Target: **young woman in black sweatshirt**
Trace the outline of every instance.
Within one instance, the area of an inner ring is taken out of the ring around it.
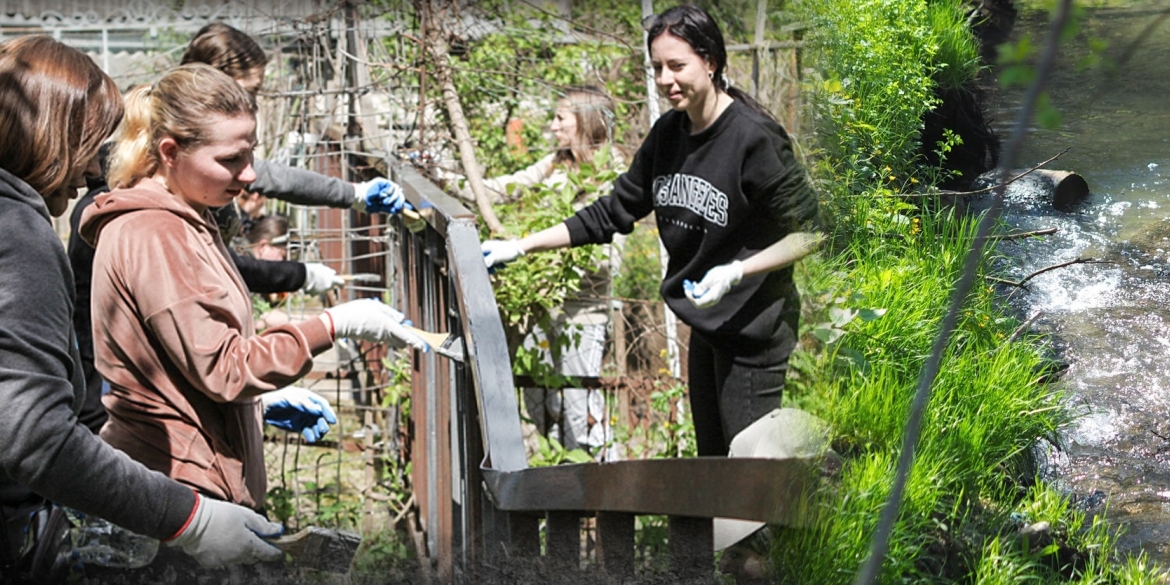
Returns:
[[[660,292],[670,308],[692,328],[688,364],[690,396],[700,455],[725,455],[732,437],[755,420],[780,405],[788,359],[796,343],[800,301],[792,279],[792,265],[814,250],[819,241],[816,199],[793,153],[786,131],[751,97],[730,85],[724,74],[728,60],[722,34],[711,16],[696,6],[678,6],[650,19],[647,38],[657,86],[673,107],[655,123],[627,172],[616,181],[613,192],[555,226],[519,240],[486,241],[483,246],[487,267],[505,263],[527,253],[569,246],[610,242],[615,233],[631,233],[636,221],[654,211],[661,238],[670,258]]]

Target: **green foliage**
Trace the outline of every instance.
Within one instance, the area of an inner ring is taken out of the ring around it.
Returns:
[[[846,583],[864,561],[893,476],[910,404],[980,218],[954,216],[940,205],[913,206],[902,193],[926,189],[938,179],[937,171],[918,168],[916,137],[922,115],[934,106],[934,87],[964,79],[959,70],[978,71],[952,2],[809,0],[795,3],[815,25],[810,35],[821,77],[812,84],[821,147],[812,168],[835,228],[833,249],[803,261],[797,272],[804,302],[800,350],[792,357],[786,402],[810,410],[835,428],[834,449],[843,456],[842,469],[827,488],[808,495],[809,528],[778,531],[773,555],[776,576],[790,583]],[[1058,390],[1041,383],[1046,364],[1042,337],[1011,338],[1018,321],[1006,313],[992,286],[977,286],[967,299],[932,390],[915,459],[879,582],[1061,583],[1156,582],[1161,575],[1144,556],[1117,561],[1114,536],[1100,514],[1089,521],[1050,486],[1036,480],[1032,446],[1039,436],[1056,442],[1058,430],[1071,421]],[[1028,38],[1002,51],[1008,83],[1027,83],[1034,74],[1029,61],[1036,54]],[[1021,544],[1015,535],[1020,523],[1049,522],[1051,541]],[[936,149],[943,159],[959,141],[952,132]],[[1039,119],[1055,123],[1059,115],[1042,100]],[[1082,556],[1081,565],[1059,567],[1069,552]],[[979,279],[985,276],[994,248],[985,249]]]
[[[531,467],[551,466],[566,463],[589,463],[594,460],[589,453],[580,448],[571,450],[566,449],[559,441],[547,437],[539,433],[537,437],[538,445],[537,452],[530,457],[529,462]]]
[[[936,85],[942,88],[963,88],[973,81],[983,66],[979,53],[978,42],[967,25],[969,6],[947,0],[930,2],[927,7],[930,30],[937,42],[937,50],[934,55],[934,64],[933,79]]]
[[[374,584],[419,582],[421,578],[418,574],[415,556],[403,535],[391,530],[384,530],[365,535],[354,559],[352,571],[349,576],[352,583],[367,583]]]
[[[694,426],[687,396],[687,386],[679,381],[665,380],[656,380],[654,384],[656,389],[650,393],[649,399],[648,425],[630,428],[617,424],[612,425],[615,443],[626,446],[628,457],[632,459],[689,457],[697,455],[697,445]]]
[[[452,60],[455,84],[473,137],[477,144],[477,156],[486,176],[500,175],[531,164],[546,153],[544,133],[551,110],[564,87],[583,84],[602,85],[616,99],[615,136],[624,136],[631,117],[630,105],[642,101],[640,48],[605,39],[571,44],[562,43],[569,24],[550,13],[523,3],[502,3],[484,2],[475,6],[484,16],[494,19],[501,29],[458,48],[464,51],[460,57]],[[515,148],[507,146],[505,127],[511,119],[523,120],[520,137],[524,147]]]
[[[552,347],[526,350],[520,347],[520,341],[526,333],[539,327],[545,331],[552,331],[550,314],[578,291],[582,272],[604,260],[602,248],[598,246],[584,246],[526,255],[498,270],[493,278],[493,287],[512,351],[516,357],[514,368],[517,374],[534,376],[543,385],[557,386],[563,380],[555,370],[539,359],[539,350],[548,350],[556,354],[571,344],[573,340],[564,337],[551,340]],[[594,163],[567,170],[567,182],[560,186],[539,184],[520,191],[520,197],[512,203],[498,207],[499,219],[510,232],[521,236],[536,232],[559,223],[574,213],[577,206],[598,196],[605,186],[617,177],[616,171],[609,169],[610,160],[608,150],[603,148],[596,153]],[[485,231],[480,237],[487,239],[491,236]]]
[[[801,0],[792,7],[813,25],[807,38],[822,72],[823,81],[812,86],[820,131],[818,138],[840,184],[836,189],[846,193],[859,193],[888,182],[885,178],[890,176],[904,180],[913,175],[917,163],[923,114],[937,104],[932,79],[939,42],[931,30],[931,12],[920,0]]]
[[[266,495],[266,503],[265,508],[268,512],[270,517],[283,525],[287,525],[289,521],[295,514],[295,507],[294,503],[295,495],[288,489],[282,486],[274,486],[270,487]]]
[[[637,227],[625,240],[621,249],[621,268],[614,278],[614,293],[617,298],[647,300],[655,300],[659,298],[658,291],[661,280],[662,269],[660,256],[658,232],[657,228],[652,222],[641,222]]]

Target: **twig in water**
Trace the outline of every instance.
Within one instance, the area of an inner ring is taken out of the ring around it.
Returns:
[[[1054,234],[1060,229],[1053,227],[1030,231],[996,235],[989,236],[988,241],[1007,241]]]
[[[1089,263],[1103,263],[1112,264],[1115,262],[1090,258],[1078,257],[1076,259],[1048,266],[1034,272],[1017,282],[999,279],[994,279],[1000,282],[1022,288],[1026,282],[1037,276],[1046,272],[1076,264]]]
[[[1007,343],[1011,343],[1017,340],[1023,333],[1029,327],[1043,314],[1043,311],[1037,311],[1023,323],[1011,334],[1007,340]]]

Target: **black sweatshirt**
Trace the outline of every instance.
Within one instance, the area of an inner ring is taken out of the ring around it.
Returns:
[[[710,268],[754,255],[792,232],[815,230],[819,207],[801,166],[796,162],[786,131],[776,122],[739,101],[734,101],[711,126],[692,136],[688,131],[690,121],[684,112],[670,111],[659,119],[636,154],[629,170],[617,179],[613,191],[565,221],[573,246],[609,242],[615,233],[631,233],[636,221],[654,212],[661,239],[671,259],[659,291],[671,309],[694,330],[716,339],[738,340],[751,344],[771,341],[785,313],[799,312],[799,298],[793,285],[791,267],[744,279],[714,306],[698,310],[684,295],[682,280],[700,281]]]

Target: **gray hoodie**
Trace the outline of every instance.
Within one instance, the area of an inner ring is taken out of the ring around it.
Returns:
[[[101,517],[136,532],[158,538],[170,538],[184,525],[196,501],[193,490],[150,470],[111,447],[78,422],[77,414],[86,396],[72,324],[74,296],[73,278],[63,244],[53,229],[43,198],[24,182],[0,168],[0,410],[0,504],[20,503],[36,494],[53,501]]]

